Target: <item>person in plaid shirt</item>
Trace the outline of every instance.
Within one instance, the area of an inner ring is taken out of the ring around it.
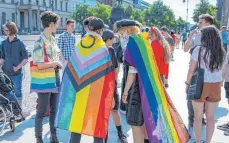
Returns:
[[[75,22],[76,24],[75,20],[73,20],[69,19],[68,21],[67,19],[66,26],[67,30],[59,36],[58,41],[58,46],[60,49],[63,55],[63,57],[62,61],[63,67],[65,67],[67,63],[67,62],[70,58],[73,50],[74,50],[76,41],[75,37],[73,33],[75,29]]]

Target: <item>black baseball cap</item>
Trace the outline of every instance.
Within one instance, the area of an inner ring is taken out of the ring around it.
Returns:
[[[104,30],[102,37],[104,41],[109,39],[118,38],[118,36],[114,34],[111,30]]]
[[[99,18],[95,18],[90,21],[89,22],[88,27],[89,25],[89,30],[94,31],[101,29],[103,29],[105,26],[103,20]]]
[[[117,24],[117,31],[122,27],[132,26],[136,26],[140,28],[142,26],[141,23],[138,22],[138,21],[126,19],[122,19],[124,20],[117,21],[116,26]]]

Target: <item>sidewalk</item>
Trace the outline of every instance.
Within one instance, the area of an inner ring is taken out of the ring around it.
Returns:
[[[180,49],[175,51],[175,61],[170,63],[170,71],[169,84],[170,86],[168,90],[170,96],[173,102],[185,123],[187,125],[188,121],[187,120],[187,115],[188,117],[186,102],[185,90],[185,85],[184,83],[186,79],[187,69],[188,71],[189,54],[184,52]],[[32,116],[24,122],[18,125],[14,134],[8,131],[10,129],[6,129],[2,136],[0,136],[0,143],[35,143],[34,130],[34,111]],[[225,123],[229,120],[229,115],[228,111],[229,107],[225,98],[224,90],[222,87],[222,99],[216,112],[215,120],[217,125]],[[110,118],[109,131],[108,143],[119,143],[117,138],[116,129],[113,122],[112,118]],[[215,143],[229,143],[229,137],[224,136],[222,131],[216,129],[212,141]],[[131,127],[126,124],[125,116],[121,114],[123,128],[124,132],[128,137],[128,142],[133,143]],[[68,132],[62,130],[58,130],[58,134],[60,141],[64,143],[68,143],[70,136]],[[46,118],[44,122],[44,142],[49,143],[49,137],[50,135],[49,130],[48,119]],[[83,136],[82,143],[91,143],[92,139],[91,137]],[[192,139],[189,143],[193,143]],[[205,134],[202,138],[204,139]],[[205,128],[202,129],[205,131]]]

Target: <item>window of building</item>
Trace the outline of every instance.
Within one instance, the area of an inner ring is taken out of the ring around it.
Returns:
[[[57,0],[55,0],[55,8],[57,11]]]
[[[2,25],[6,23],[6,13],[4,12],[2,12],[2,18],[1,19]]]
[[[60,1],[61,12],[62,10],[63,12],[63,1]]]
[[[24,4],[24,1],[22,0],[20,0],[20,4]]]
[[[66,11],[68,11],[68,2],[66,2]]]
[[[14,4],[15,3],[14,0],[11,0],[11,3]]]
[[[46,6],[46,0],[43,0],[43,6],[47,7]]]
[[[15,22],[16,24],[16,18],[15,13],[12,13],[12,22]]]

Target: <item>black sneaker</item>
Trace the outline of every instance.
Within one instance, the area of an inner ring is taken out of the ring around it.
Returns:
[[[36,137],[36,143],[43,143],[42,137]]]
[[[127,137],[122,133],[124,132],[118,132],[118,136],[121,141],[121,143],[127,143],[127,138],[126,140]]]
[[[202,120],[202,125],[206,126],[206,122],[204,118]]]
[[[229,124],[227,122],[226,124],[220,125],[217,126],[217,129],[222,130],[224,131],[229,130]]]
[[[56,135],[51,135],[50,139],[50,143],[59,143],[59,141]]]
[[[165,88],[168,88],[169,86],[169,84],[165,84]]]
[[[225,136],[229,136],[229,129],[227,129],[224,133]]]

